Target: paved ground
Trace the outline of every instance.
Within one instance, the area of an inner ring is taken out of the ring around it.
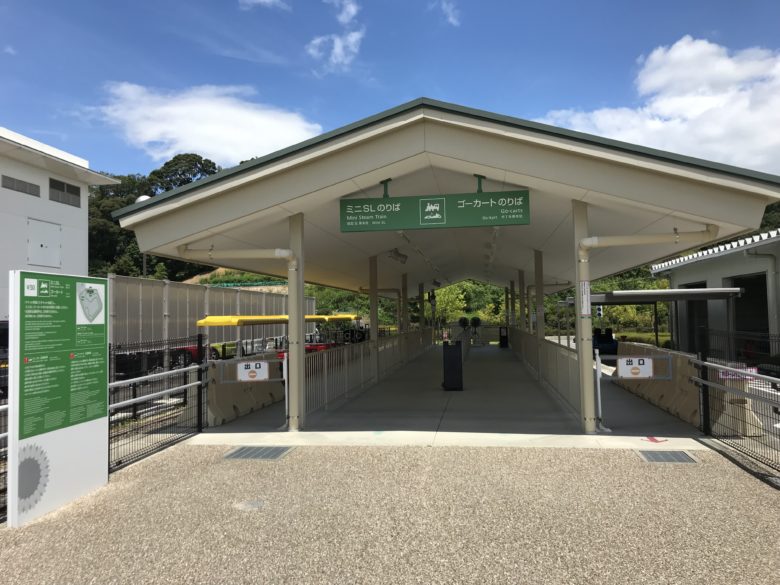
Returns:
[[[108,487],[21,530],[0,529],[0,570],[5,582],[23,584],[291,583],[336,584],[404,583],[655,584],[759,585],[776,582],[780,569],[780,493],[698,443],[695,430],[611,384],[604,385],[605,420],[615,434],[579,436],[575,422],[531,379],[510,352],[487,348],[475,352],[468,363],[465,392],[443,392],[440,388],[440,354],[432,351],[372,389],[310,420],[307,433],[249,432],[278,428],[283,411],[270,409],[193,439],[112,475]],[[280,461],[235,461],[222,458],[236,444],[298,444]],[[698,462],[691,464],[649,464],[641,460],[635,449],[686,449]]]
[[[473,349],[464,367],[464,391],[445,392],[441,388],[441,348],[431,350],[392,374],[377,385],[349,400],[309,416],[303,432],[293,435],[276,431],[284,425],[284,408],[282,403],[253,413],[229,424],[213,428],[191,440],[192,444],[211,445],[250,444],[278,444],[281,440],[300,445],[335,445],[386,446],[398,445],[441,446],[530,446],[604,448],[644,448],[654,445],[647,441],[646,436],[661,437],[665,442],[656,444],[660,448],[702,449],[701,445],[691,438],[700,436],[696,429],[605,380],[603,387],[604,419],[613,432],[607,435],[581,436],[579,422],[559,405],[532,377],[511,351],[489,346]]]
[[[630,450],[415,447],[297,447],[279,462],[223,460],[227,448],[179,445],[113,475],[107,488],[22,529],[0,529],[0,564],[5,584],[290,583],[302,584],[393,583],[667,584],[750,585],[776,584],[780,568],[779,493],[711,451],[695,452],[696,464],[648,464]]]

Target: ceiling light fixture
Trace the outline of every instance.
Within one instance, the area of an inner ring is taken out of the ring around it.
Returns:
[[[408,259],[407,255],[400,252],[398,248],[394,248],[388,253],[388,257],[402,264],[406,263]]]

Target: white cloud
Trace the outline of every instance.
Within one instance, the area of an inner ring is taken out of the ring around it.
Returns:
[[[239,5],[241,9],[248,10],[256,6],[260,6],[270,8],[278,8],[286,10],[291,10],[291,6],[282,0],[239,0]]]
[[[350,25],[355,18],[360,8],[359,4],[354,0],[324,0],[325,3],[335,6],[339,12],[336,19],[344,26]]]
[[[346,32],[342,34],[335,34],[320,36],[313,39],[306,47],[308,54],[318,60],[324,60],[324,73],[347,71],[358,54],[365,30],[361,30]]]
[[[362,41],[365,35],[365,27],[356,28],[357,23],[355,19],[360,7],[355,0],[322,0],[327,4],[334,5],[338,10],[337,19],[344,31],[340,34],[331,34],[318,36],[312,39],[306,46],[307,53],[316,60],[323,62],[323,67],[314,74],[321,75],[332,73],[349,71],[352,63],[359,53]]]
[[[439,5],[448,23],[454,27],[460,26],[460,12],[453,0],[440,0]]]
[[[679,153],[780,174],[780,85],[780,53],[758,48],[752,48],[733,52],[724,47],[709,41],[685,36],[670,47],[657,47],[648,56],[639,58],[640,69],[635,82],[641,102],[637,107],[604,108],[591,111],[563,110],[551,111],[541,121],[586,132]]]
[[[250,158],[263,155],[322,133],[321,125],[306,120],[301,114],[249,100],[256,93],[252,88],[244,86],[197,86],[178,91],[166,92],[126,82],[108,84],[109,101],[97,110],[104,120],[120,129],[128,143],[143,150],[156,161],[166,160],[178,153],[194,152],[215,160],[219,165],[230,166]]]
[[[10,45],[6,45],[3,49],[3,53],[11,56],[15,56],[17,55],[17,51],[14,47]]]

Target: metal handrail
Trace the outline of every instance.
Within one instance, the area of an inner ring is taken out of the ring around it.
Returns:
[[[709,368],[713,368],[728,371],[739,374],[745,378],[760,379],[771,383],[780,384],[780,378],[769,376],[755,372],[749,372],[745,369],[736,368],[731,366],[727,366],[704,360],[701,360],[693,358],[689,358],[689,363],[703,366]],[[748,368],[753,366],[744,366]]]
[[[711,388],[714,388],[726,392],[743,396],[752,400],[755,400],[774,406],[780,405],[780,393],[776,392],[778,394],[778,398],[768,398],[759,394],[744,391],[733,387],[702,379],[698,377],[692,376],[690,380],[699,384],[703,384]],[[763,389],[754,389],[755,392],[769,392],[769,390]]]
[[[188,384],[146,395],[137,398],[129,399],[125,401],[109,405],[109,411],[118,410],[139,403],[148,401],[160,397],[183,391],[193,387],[199,386],[203,385],[201,381],[198,381]]]
[[[158,373],[125,380],[112,382],[108,384],[109,389],[155,380],[179,374],[197,371],[200,368],[205,368],[205,365],[196,364],[188,367]]]
[[[0,412],[4,412],[9,410],[9,406],[10,405],[6,404],[4,405],[0,405]],[[7,432],[3,432],[5,433],[0,433],[0,440],[7,438],[9,433]]]

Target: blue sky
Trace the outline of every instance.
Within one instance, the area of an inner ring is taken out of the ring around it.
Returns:
[[[127,2],[71,0],[0,0],[0,125],[90,160],[92,168],[114,173],[149,172],[178,151],[199,152],[226,166],[266,153],[421,96],[558,125],[780,174],[780,3],[775,0],[655,0],[651,2],[604,0],[499,1],[495,0],[165,0]]]

